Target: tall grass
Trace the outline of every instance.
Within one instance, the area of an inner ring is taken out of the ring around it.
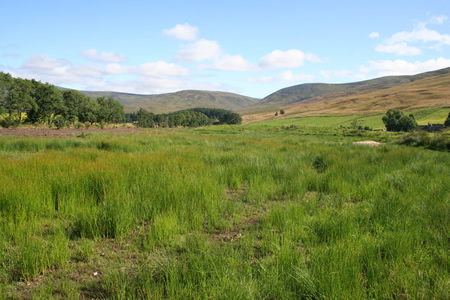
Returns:
[[[206,131],[176,132],[113,137],[91,136],[84,139],[51,140],[2,138],[0,142],[0,272],[0,293],[13,290],[16,282],[42,276],[48,279],[47,284],[35,289],[36,294],[83,295],[89,288],[75,280],[69,284],[66,276],[75,272],[73,268],[89,263],[100,269],[102,277],[91,278],[97,294],[88,296],[114,298],[278,298],[444,298],[448,297],[449,282],[447,253],[450,167],[450,159],[447,153],[390,145],[375,148],[323,141],[298,133],[273,132],[233,133],[227,128],[223,133]],[[99,248],[109,241],[115,241],[113,249],[126,246],[125,250],[98,256]],[[49,274],[58,274],[65,279],[60,282]]]

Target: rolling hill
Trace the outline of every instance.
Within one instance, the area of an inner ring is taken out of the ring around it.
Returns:
[[[321,83],[303,84],[285,88],[271,94],[255,104],[240,111],[245,112],[249,112],[253,110],[258,110],[272,108],[277,108],[299,102],[308,103],[320,102],[353,95],[360,95],[372,92],[386,89],[420,80],[426,78],[433,77],[450,73],[450,68],[446,68],[435,71],[409,76],[390,76],[352,83],[340,84],[329,84]]]
[[[230,110],[237,110],[256,103],[260,100],[253,98],[231,93],[223,92],[218,92],[191,90],[186,90],[173,93],[160,94],[156,95],[143,95],[123,93],[113,92],[102,92],[80,91],[84,94],[93,98],[102,97],[111,97],[123,104],[126,112],[135,112],[141,107],[154,113],[166,113],[184,109],[199,107],[212,108],[218,108]]]
[[[450,68],[449,68],[407,76],[389,76],[358,82],[339,84],[314,83],[297,85],[285,88],[273,93],[262,99],[253,98],[231,93],[223,92],[188,90],[171,93],[152,95],[143,95],[113,92],[102,92],[80,91],[84,94],[94,98],[99,97],[112,97],[123,104],[126,112],[135,112],[141,107],[155,113],[166,113],[196,107],[219,108],[236,111],[242,115],[246,123],[267,120],[274,118],[274,112],[282,108],[286,111],[286,114],[277,118],[287,118],[307,116],[343,115],[356,114],[375,114],[384,112],[390,108],[397,108],[410,110],[429,107],[448,106],[450,101]]]
[[[364,90],[360,88],[344,91],[326,94],[309,98],[282,106],[286,113],[285,115],[276,117],[277,119],[302,117],[311,116],[334,116],[357,115],[372,115],[383,113],[392,108],[410,111],[433,107],[450,107],[450,68],[440,70],[441,75],[431,77],[423,76],[430,74],[424,73],[415,76],[423,75],[420,80],[413,76],[410,77],[410,82],[393,86],[393,87],[378,89],[372,91]],[[245,123],[259,122],[261,121],[275,119],[274,112],[265,110],[260,112],[244,114],[243,118]]]

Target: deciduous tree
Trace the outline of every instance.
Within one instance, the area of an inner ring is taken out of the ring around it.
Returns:
[[[412,131],[416,129],[417,129],[417,123],[413,115],[407,116],[405,116],[403,112],[399,110],[394,109],[390,109],[382,119],[388,131]]]
[[[32,95],[37,105],[37,109],[33,108],[28,116],[31,122],[39,122],[44,121],[51,125],[52,118],[55,114],[59,114],[63,113],[64,109],[64,103],[62,94],[55,86],[48,83],[44,84],[33,79],[31,81],[33,86],[33,90]]]
[[[11,116],[13,112],[17,113],[19,117],[19,121],[23,120],[22,119],[22,114],[28,112],[32,109],[37,109],[38,107],[35,101],[31,95],[32,87],[30,81],[19,78],[15,78],[9,86],[4,102],[4,106]]]

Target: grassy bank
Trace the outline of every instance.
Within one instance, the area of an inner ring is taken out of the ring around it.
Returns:
[[[149,131],[140,135],[114,136],[99,135],[67,139],[0,138],[0,292],[3,297],[106,298],[233,298],[245,299],[266,298],[279,299],[302,298],[447,298],[449,289],[448,256],[450,158],[447,153],[387,144],[375,148],[353,145],[352,141],[376,138],[387,141],[395,139],[394,135],[361,136],[342,132],[303,128],[279,129],[229,126],[191,131]]]

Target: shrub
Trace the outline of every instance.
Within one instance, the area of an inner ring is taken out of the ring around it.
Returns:
[[[20,120],[12,118],[12,117],[9,116],[0,121],[0,126],[6,128],[15,128],[19,126],[20,124]]]
[[[428,149],[434,150],[445,151],[450,151],[450,139],[446,136],[442,134],[430,134],[422,131],[420,132],[414,132],[406,134],[400,138],[399,143],[404,145],[420,147],[424,147]]]
[[[64,127],[66,122],[64,121],[66,120],[62,117],[59,117],[55,118],[53,122],[54,124],[57,128],[58,129],[60,129]]]
[[[84,127],[84,125],[82,123],[78,122],[75,123],[75,128],[80,129]]]

